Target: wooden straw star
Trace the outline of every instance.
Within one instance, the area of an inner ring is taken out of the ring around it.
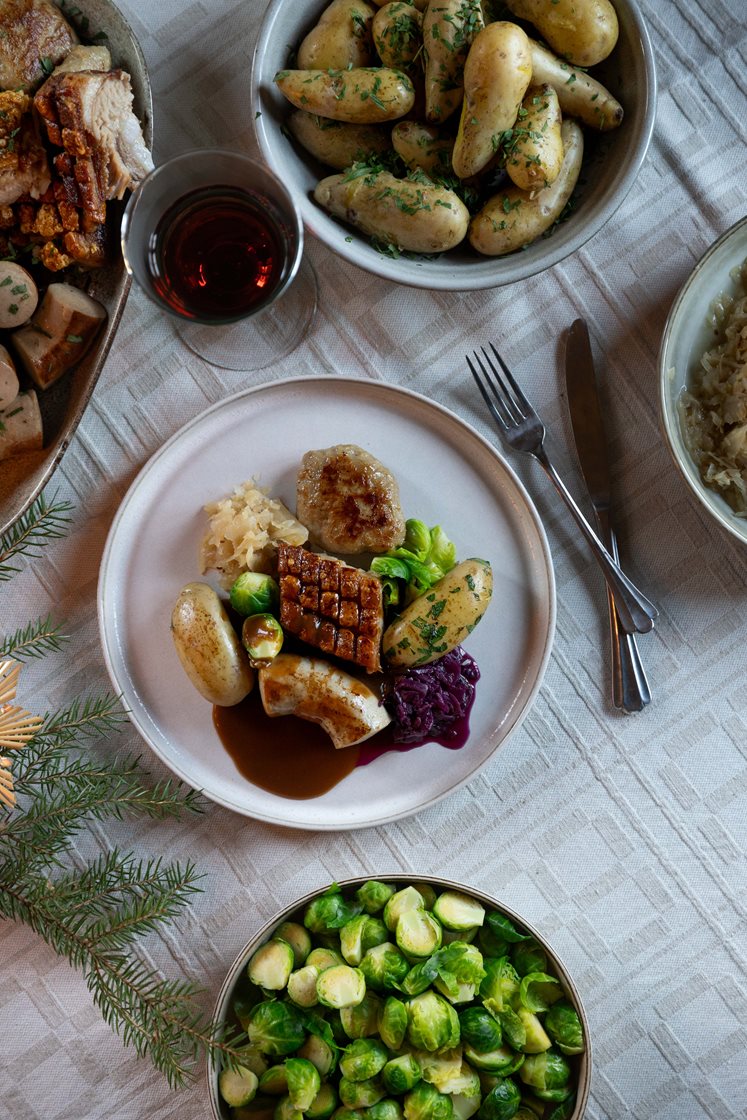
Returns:
[[[20,749],[30,741],[43,722],[41,718],[11,703],[15,698],[21,665],[11,660],[0,662],[0,749],[9,750]],[[0,757],[0,801],[12,808],[15,804],[15,798],[12,775],[10,771],[11,761],[8,757]]]

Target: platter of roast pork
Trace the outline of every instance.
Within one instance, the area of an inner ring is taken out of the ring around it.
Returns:
[[[552,641],[556,597],[548,547],[537,512],[510,467],[472,427],[437,403],[396,386],[340,377],[311,377],[261,385],[220,402],[187,424],[146,464],[122,502],[108,537],[99,578],[99,620],[104,656],[116,690],[145,742],[179,777],[220,804],[248,816],[297,828],[334,829],[377,825],[419,811],[474,778],[519,726],[539,689]]]
[[[83,414],[107,356],[123,310],[130,284],[119,246],[120,217],[127,195],[151,171],[152,105],[150,86],[143,54],[128,24],[111,0],[78,0],[58,5],[48,0],[0,0],[0,299],[0,533],[6,530],[31,504],[57,467]]]

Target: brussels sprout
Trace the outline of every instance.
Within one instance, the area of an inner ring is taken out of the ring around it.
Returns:
[[[546,1102],[565,1102],[570,1099],[573,1094],[573,1090],[569,1085],[562,1088],[542,1090],[536,1089],[534,1091],[535,1096],[541,1101]]]
[[[234,997],[233,1002],[233,1011],[241,1026],[245,1032],[253,1009],[258,1003],[262,1001],[263,996],[260,990],[248,983],[240,985],[240,989]]]
[[[435,564],[445,574],[456,565],[456,547],[440,526],[435,526],[430,531],[430,545],[427,560]]]
[[[423,898],[424,904],[426,910],[432,910],[437,898],[434,888],[428,883],[417,882],[412,884],[416,890],[420,893]]]
[[[388,1092],[397,1095],[403,1094],[413,1088],[421,1079],[421,1066],[411,1053],[405,1053],[392,1059],[385,1064],[381,1074],[383,1083]]]
[[[410,910],[401,914],[397,922],[395,935],[397,944],[402,951],[411,957],[424,958],[430,956],[440,948],[442,935],[442,929],[440,923],[428,912],[424,910]]]
[[[385,1099],[369,1107],[366,1111],[366,1120],[403,1120],[403,1115],[401,1107],[398,1102],[391,1099]]]
[[[389,1049],[395,1051],[400,1049],[405,1039],[408,1022],[407,1006],[395,997],[388,997],[382,1008],[378,1024],[379,1033],[382,1040]]]
[[[517,1085],[510,1079],[504,1078],[493,1087],[483,1101],[478,1113],[479,1120],[512,1120],[518,1111],[521,1101],[520,1092]]]
[[[422,1081],[405,1095],[403,1105],[405,1120],[452,1120],[453,1114],[453,1106],[450,1098],[440,1092],[427,1082]]]
[[[400,915],[410,910],[425,910],[424,898],[421,893],[412,886],[408,886],[392,895],[384,907],[383,919],[388,929],[393,933],[396,929]]]
[[[477,939],[480,949],[486,957],[493,958],[498,958],[507,955],[510,947],[509,942],[494,932],[490,926],[486,923],[478,930]]]
[[[433,1084],[441,1091],[451,1096],[453,1101],[455,1096],[462,1096],[471,1100],[477,1100],[476,1111],[481,1099],[482,1090],[478,1073],[466,1061],[462,1061],[457,1075],[446,1078],[430,1079]]]
[[[288,1094],[294,1107],[303,1112],[310,1106],[320,1089],[321,1081],[319,1073],[315,1066],[308,1059],[294,1057],[286,1059],[285,1063],[288,1085]]]
[[[355,916],[361,912],[360,904],[346,901],[342,895],[339,887],[335,884],[322,895],[309,903],[304,914],[304,926],[313,933],[320,935],[336,931],[340,929]]]
[[[293,1106],[289,1096],[285,1094],[278,1102],[273,1113],[273,1120],[303,1120],[303,1114]]]
[[[538,1113],[535,1112],[523,1103],[515,1115],[514,1120],[537,1120]]]
[[[407,1037],[414,1047],[432,1051],[455,1046],[459,1041],[459,1020],[453,1007],[439,994],[429,991],[413,998],[408,1005],[408,1022]]]
[[[290,974],[287,984],[288,995],[293,1002],[299,1006],[306,1008],[313,1007],[318,1003],[317,990],[316,986],[320,971],[313,965],[306,965]]]
[[[294,968],[298,969],[304,964],[312,948],[312,943],[309,934],[305,928],[297,922],[285,921],[275,931],[274,938],[287,942],[292,948],[294,955]]]
[[[480,927],[460,931],[443,929],[443,945],[446,946],[458,941],[464,943],[470,943],[474,941],[480,931]]]
[[[571,1070],[566,1058],[561,1054],[552,1050],[547,1050],[541,1053],[532,1054],[527,1057],[520,1070],[519,1075],[522,1081],[533,1089],[536,1095],[547,1091],[564,1090],[569,1081]],[[552,1098],[544,1097],[540,1099],[553,1099],[562,1100],[564,1097]]]
[[[368,917],[363,932],[361,944],[364,954],[370,949],[389,940],[389,932],[385,924],[381,919],[373,917]]]
[[[231,605],[238,614],[244,617],[265,613],[275,614],[279,600],[279,589],[275,580],[268,575],[256,572],[244,572],[236,579],[229,593]]]
[[[524,942],[514,946],[511,951],[511,960],[520,978],[531,973],[545,973],[548,966],[547,952],[533,939],[529,939]]]
[[[285,1064],[272,1066],[263,1073],[259,1080],[259,1091],[264,1094],[268,1094],[274,1096],[281,1096],[288,1093],[288,1078]]]
[[[305,962],[307,966],[314,966],[321,972],[328,968],[338,965],[344,964],[344,958],[336,950],[329,948],[320,946],[312,949],[308,955]]]
[[[561,1052],[566,1055],[573,1055],[582,1053],[585,1048],[583,1029],[578,1015],[574,1007],[566,999],[561,999],[550,1007],[544,1019],[544,1029]]]
[[[516,1053],[506,1045],[484,1053],[479,1053],[468,1046],[464,1047],[464,1056],[476,1069],[503,1078],[514,1072],[523,1064],[524,1055]]]
[[[237,1053],[240,1064],[253,1072],[259,1077],[267,1070],[268,1064],[261,1052],[257,1047],[250,1045],[246,1045],[239,1048]]]
[[[294,964],[294,956],[292,948],[287,942],[273,938],[261,946],[252,956],[247,967],[247,974],[250,981],[257,986],[270,991],[279,991],[286,987]]]
[[[452,1102],[454,1120],[469,1120],[479,1109],[481,1102],[481,1096],[479,1092],[476,1096],[470,1096],[466,1094],[450,1094],[450,1098]]]
[[[491,1010],[502,1011],[507,1007],[511,1007],[518,999],[520,980],[518,975],[506,957],[496,959],[490,958],[484,959],[483,963],[486,974],[480,985],[479,992],[482,999],[492,1001]]]
[[[553,976],[540,972],[533,972],[525,975],[521,980],[519,996],[521,1004],[534,1014],[547,1011],[549,1007],[562,997],[562,989],[558,980]]]
[[[253,1009],[248,1023],[247,1030],[251,1043],[267,1054],[274,1056],[284,1056],[298,1049],[305,1039],[305,1030],[298,1011],[290,1004],[283,1003],[272,999],[256,1005]]]
[[[524,941],[533,940],[530,934],[521,932],[508,917],[496,911],[492,911],[486,915],[486,923],[497,938],[511,944],[518,943]]]
[[[381,1100],[386,1095],[382,1083],[376,1078],[366,1080],[356,1081],[343,1077],[339,1081],[338,1090],[340,1099],[346,1107],[353,1109],[367,1108]]]
[[[351,1081],[358,1081],[369,1080],[381,1072],[387,1063],[388,1059],[388,1052],[386,1046],[378,1040],[367,1038],[361,1038],[353,1041],[345,1049],[340,1058],[340,1069],[343,1076]]]
[[[570,1120],[575,1110],[576,1098],[576,1093],[569,1090],[570,1095],[554,1109],[550,1113],[546,1120]]]
[[[402,981],[410,970],[409,963],[397,947],[389,942],[385,942],[374,947],[367,952],[360,963],[360,969],[364,976],[368,987],[379,990],[394,987]]]
[[[413,1055],[420,1066],[423,1080],[431,1084],[441,1092],[447,1094],[458,1090],[452,1089],[452,1085],[461,1086],[463,1061],[462,1050],[460,1044],[448,1049],[443,1049],[435,1053],[424,1050],[413,1050]]]
[[[511,1008],[507,1008],[499,1014],[499,1019],[506,1042],[515,1050],[523,1051],[527,1040],[527,1029],[521,1017]]]
[[[426,991],[431,985],[438,975],[438,962],[432,957],[417,964],[410,969],[399,985],[400,989],[408,996],[416,996]]]
[[[548,1050],[551,1046],[551,1041],[537,1016],[524,1007],[519,1007],[516,1013],[525,1030],[526,1037],[521,1049],[524,1053],[535,1054]]]
[[[364,952],[362,945],[363,936],[366,925],[370,917],[364,913],[353,918],[340,929],[340,947],[343,958],[350,965],[356,966],[360,965]]]
[[[454,931],[469,930],[482,925],[485,917],[484,907],[478,902],[465,894],[453,891],[445,891],[437,899],[433,909],[434,914],[445,928]]]
[[[434,981],[434,986],[452,1002],[460,1003],[472,1001],[477,987],[485,977],[482,954],[476,946],[459,941],[455,941],[436,955],[438,967],[438,979]]]
[[[273,615],[266,613],[252,615],[245,619],[242,628],[242,643],[248,655],[250,664],[253,668],[257,669],[268,666],[282,649],[284,638],[284,633],[280,624]]]
[[[365,996],[366,990],[365,978],[359,969],[344,964],[334,966],[325,970],[319,974],[316,984],[318,1001],[325,1006],[339,1009],[353,1007],[361,1003]]]
[[[365,1110],[355,1110],[340,1106],[332,1115],[332,1120],[366,1120],[366,1114]]]
[[[256,1073],[243,1066],[238,1066],[233,1069],[222,1069],[218,1081],[220,1095],[227,1104],[232,1107],[241,1107],[251,1102],[256,1094],[259,1082]]]
[[[370,915],[375,914],[382,910],[389,899],[395,892],[395,887],[376,880],[369,880],[356,890],[356,897],[365,912]]]
[[[416,519],[407,519],[405,538],[400,549],[411,553],[421,562],[425,562],[431,547],[431,533],[428,527],[423,521]]]
[[[305,1114],[308,1120],[326,1120],[330,1117],[337,1107],[338,1103],[338,1097],[332,1085],[324,1083],[309,1107],[305,1110]]]
[[[501,1045],[502,1039],[501,1024],[483,1008],[473,1007],[462,1011],[459,1015],[460,1031],[462,1041],[478,1052],[486,1052],[495,1049]]]
[[[366,994],[363,1000],[356,1006],[340,1009],[340,1019],[345,1034],[349,1038],[361,1038],[373,1036],[378,1032],[382,1004],[380,999],[374,992]]]
[[[331,1045],[319,1035],[311,1034],[297,1051],[297,1056],[305,1058],[313,1063],[323,1079],[336,1069],[337,1059],[336,1054]]]

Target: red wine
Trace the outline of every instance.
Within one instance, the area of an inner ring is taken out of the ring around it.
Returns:
[[[210,323],[231,322],[246,316],[271,297],[285,271],[286,254],[283,236],[268,205],[262,206],[262,200],[238,188],[216,186],[194,191],[177,200],[160,219],[152,236],[148,262],[155,291],[175,312],[197,321]]]

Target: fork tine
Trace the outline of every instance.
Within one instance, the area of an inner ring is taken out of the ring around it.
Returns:
[[[489,374],[482,360],[478,357],[481,367],[494,397],[502,403],[510,423],[516,425],[521,423],[524,418],[521,409],[514,399],[510,390],[506,385],[499,371],[483,346],[482,352],[490,372]]]
[[[518,401],[531,417],[534,413],[534,409],[513,377],[508,367],[494,345],[491,341],[490,346],[504,373]]]
[[[492,415],[504,430],[508,428],[508,423],[491,398],[486,387],[478,374],[476,369],[468,355],[466,355],[466,361],[481,394]],[[479,362],[479,356],[474,352],[475,359]]]

